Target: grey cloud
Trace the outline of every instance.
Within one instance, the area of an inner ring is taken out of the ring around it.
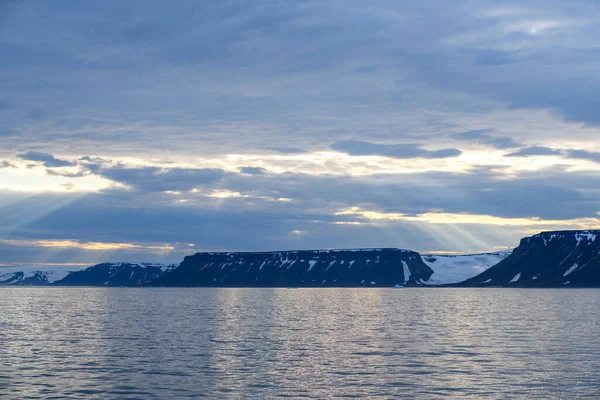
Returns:
[[[78,159],[78,160],[84,162],[95,163],[100,164],[106,161],[103,158],[97,157],[84,156],[79,158]]]
[[[428,151],[440,137],[482,126],[491,129],[465,132],[454,138],[527,155],[560,151],[563,157],[599,162],[596,150],[576,143],[594,143],[596,133],[584,126],[600,124],[597,38],[599,10],[594,2],[562,2],[555,0],[526,4],[512,0],[501,3],[513,13],[491,15],[496,2],[409,2],[348,0],[344,2],[264,2],[182,1],[166,9],[161,2],[133,0],[124,8],[120,1],[84,2],[30,0],[11,2],[10,12],[0,0],[0,23],[4,38],[19,36],[19,42],[0,41],[0,77],[4,89],[0,109],[14,108],[0,120],[0,145],[7,160],[20,148],[38,148],[59,155],[78,154],[179,160],[179,156],[203,158],[260,149],[286,154],[299,154],[332,143],[350,154],[437,158],[461,154],[457,149]],[[400,246],[458,250],[437,238],[401,224],[382,228],[330,226],[334,210],[357,205],[367,209],[414,214],[436,209],[511,217],[569,218],[596,215],[600,183],[597,171],[544,170],[508,179],[492,167],[462,174],[444,173],[410,174],[368,177],[230,173],[220,170],[168,168],[130,168],[90,156],[77,161],[82,173],[96,174],[134,188],[128,191],[111,188],[79,199],[80,194],[14,203],[25,215],[33,209],[52,210],[32,223],[13,222],[16,230],[9,235],[131,241],[140,236],[151,242],[187,241],[216,249],[253,249],[328,246]],[[289,198],[294,202],[270,202],[259,199],[190,199],[191,206],[173,204],[173,197],[156,192],[167,190],[188,190],[196,186]],[[547,132],[543,128],[547,114],[583,122],[564,131]],[[455,227],[478,237],[496,234],[519,240],[520,232],[499,228]],[[567,133],[581,150],[551,149]],[[533,34],[527,31],[541,20],[566,24]],[[70,162],[46,154],[37,160],[53,168]],[[298,242],[286,241],[286,232],[297,229],[310,232]],[[510,124],[511,138],[495,134],[502,123]],[[22,118],[28,110],[45,110],[41,119]],[[1,211],[0,219],[9,217],[16,208]],[[537,150],[522,148],[525,143],[538,143]],[[64,199],[64,207],[56,208],[57,199]],[[342,141],[351,136],[361,141]]]
[[[301,148],[295,147],[268,147],[267,150],[271,150],[284,154],[296,154],[305,153],[308,151],[306,150]]]
[[[469,173],[425,173],[397,176],[372,176],[365,178],[314,176],[298,174],[258,175],[250,178],[239,175],[229,175],[218,182],[221,188],[245,193],[258,188],[261,194],[293,198],[293,202],[262,202],[255,199],[233,198],[216,201],[209,199],[201,203],[177,203],[177,198],[161,193],[139,192],[134,196],[123,190],[105,191],[85,196],[62,194],[26,197],[3,208],[0,214],[0,230],[16,225],[10,236],[34,239],[60,238],[88,241],[172,243],[194,243],[202,249],[253,250],[323,247],[396,246],[418,249],[437,249],[455,250],[468,241],[468,235],[489,239],[484,241],[488,246],[517,244],[522,234],[517,228],[495,227],[491,230],[478,226],[438,226],[429,232],[424,225],[399,222],[370,226],[334,226],[333,221],[357,221],[353,216],[334,216],[335,211],[358,205],[364,209],[413,215],[438,210],[448,212],[493,215],[503,217],[537,217],[551,219],[587,217],[595,215],[600,184],[600,173],[585,172],[571,173],[559,168],[522,174],[517,179],[505,180],[502,175],[486,169]],[[304,230],[310,232],[300,241],[292,240],[286,233],[293,230]],[[441,243],[439,234],[447,229],[457,241]],[[32,210],[45,210],[40,216],[23,222],[22,215],[29,215]],[[490,250],[483,244],[479,244],[478,250]],[[53,204],[65,204],[57,208]]]
[[[242,167],[239,169],[241,173],[245,174],[254,175],[258,175],[266,173],[267,171],[266,169],[259,167],[255,167],[245,166],[247,167]]]
[[[596,200],[600,193],[596,186],[600,184],[600,172],[571,172],[564,168],[555,168],[520,174],[517,178],[507,179],[504,173],[492,168],[480,168],[466,173],[432,172],[412,174],[371,176],[365,177],[315,176],[299,174],[281,174],[256,176],[249,180],[232,174],[222,184],[223,188],[244,193],[258,189],[266,195],[293,199],[295,208],[293,213],[301,213],[303,209],[312,210],[321,209],[330,211],[353,206],[381,211],[396,212],[412,215],[437,210],[454,213],[482,214],[509,218],[538,217],[545,219],[568,219],[594,215],[600,209]]]
[[[356,129],[370,142],[393,142],[396,131],[410,131],[401,126],[414,111],[414,120],[426,126],[456,125],[469,119],[468,114],[519,107],[552,109],[576,119],[578,111],[593,124],[597,87],[594,73],[598,53],[585,48],[598,29],[591,25],[575,24],[565,27],[560,38],[551,30],[535,38],[524,31],[506,35],[501,28],[534,23],[537,18],[553,20],[556,14],[577,22],[580,17],[593,18],[598,11],[583,2],[568,6],[553,0],[546,6],[516,7],[514,14],[484,18],[494,6],[488,3],[459,2],[451,5],[440,1],[402,4],[386,1],[372,5],[350,0],[346,3],[293,2],[280,7],[271,2],[184,2],[165,11],[157,1],[133,1],[130,8],[118,7],[118,2],[70,4],[30,0],[26,6],[32,13],[15,13],[4,28],[11,32],[26,32],[20,45],[7,45],[0,49],[6,55],[0,74],[13,85],[9,96],[32,92],[56,131],[52,133],[26,132],[19,140],[35,139],[57,146],[56,134],[79,124],[70,134],[87,139],[77,145],[87,151],[99,144],[124,153],[124,142],[147,153],[176,145],[157,132],[189,132],[183,137],[209,152],[222,143],[223,136],[189,134],[216,122],[263,122],[277,127],[277,146],[300,149],[310,140],[340,141],[340,133]],[[232,149],[263,148],[272,139],[259,130],[243,135],[227,134]],[[536,136],[543,139],[545,134],[527,131],[515,139],[483,137],[498,148],[516,148],[515,143]],[[142,123],[162,129],[122,133],[128,126],[138,127]],[[40,77],[33,82],[24,83],[14,70]],[[41,32],[57,32],[51,45]],[[64,134],[59,145],[71,144],[72,135]],[[423,33],[420,25],[426,19],[432,28]],[[90,115],[73,114],[73,109],[87,110]],[[519,2],[507,1],[508,9]],[[514,50],[520,42],[527,48]],[[107,121],[115,121],[110,130]],[[68,8],[74,12],[57,12]],[[104,85],[94,84],[102,78]]]
[[[590,161],[598,163],[600,163],[600,152],[595,152],[584,150],[566,150],[565,153],[566,157],[573,159],[581,159]]]
[[[520,147],[521,145],[513,139],[509,137],[496,136],[489,133],[489,130],[475,130],[467,132],[459,133],[450,136],[460,140],[469,141],[473,141],[482,144],[489,145],[495,148],[500,149],[507,149],[511,148]]]
[[[72,166],[76,165],[76,163],[68,161],[55,158],[52,154],[42,152],[32,151],[28,151],[28,152],[17,155],[18,158],[29,161],[41,162],[44,166],[49,168],[56,167],[63,167]]]
[[[49,169],[45,169],[45,173],[50,176],[58,176],[72,178],[77,178],[87,176],[91,173],[90,172],[85,170],[74,172],[68,172],[57,170]]]
[[[119,166],[107,167],[97,166],[90,169],[93,173],[104,177],[113,181],[137,188],[145,192],[170,191],[188,191],[208,183],[218,182],[224,178],[227,174],[225,170],[212,168],[187,169],[183,168],[168,168],[152,167],[130,168]],[[90,168],[89,164],[86,168]]]
[[[104,169],[115,167],[114,162],[111,160],[100,157],[96,157],[84,156],[79,158],[78,157],[78,162],[83,169],[95,174],[98,174]]]
[[[517,151],[504,155],[510,157],[546,156],[561,156],[566,159],[586,160],[591,162],[600,163],[600,152],[597,152],[580,149],[559,149],[541,146],[533,146],[529,147],[523,148]]]
[[[526,147],[505,155],[507,157],[516,157],[537,156],[549,156],[562,155],[564,151],[557,149],[541,146],[532,146],[530,147]]]
[[[356,156],[383,156],[400,159],[423,158],[427,158],[431,159],[456,157],[463,153],[460,150],[452,148],[431,151],[423,149],[417,144],[381,144],[364,141],[346,140],[348,141],[339,141],[332,144],[330,148],[334,150],[339,151]]]
[[[0,168],[16,168],[16,165],[13,164],[7,161],[1,161],[0,164]]]

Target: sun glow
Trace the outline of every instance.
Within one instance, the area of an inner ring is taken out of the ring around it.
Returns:
[[[169,245],[147,245],[131,243],[92,242],[83,242],[75,240],[22,240],[0,239],[0,243],[18,246],[28,246],[46,248],[75,248],[94,251],[125,250],[139,250],[161,252],[167,252],[174,251],[176,247]]]
[[[433,212],[418,214],[413,216],[400,213],[393,213],[365,210],[358,207],[352,207],[335,213],[336,216],[349,216],[368,221],[396,221],[417,222],[431,224],[450,224],[454,225],[461,224],[488,225],[522,227],[571,227],[579,229],[593,229],[600,226],[600,218],[581,218],[566,220],[546,220],[535,217],[525,218],[505,218],[488,215],[468,214],[461,214],[438,212]],[[338,223],[347,224],[358,221],[338,222]]]
[[[209,197],[221,199],[241,198],[250,199],[259,199],[269,201],[286,202],[290,202],[293,200],[289,198],[277,197],[279,198],[268,196],[243,193],[237,191],[221,190],[216,190],[202,195],[205,197]],[[199,190],[195,189],[189,192],[192,193],[201,193]]]
[[[403,176],[431,172],[440,172],[460,174],[487,167],[500,178],[512,179],[522,173],[538,171],[558,166],[574,171],[579,170],[600,171],[600,165],[589,160],[564,158],[560,155],[546,156],[506,157],[513,150],[501,150],[475,147],[464,149],[460,156],[440,159],[417,158],[403,159],[375,155],[359,156],[331,151],[317,151],[298,154],[233,154],[173,162],[166,160],[121,158],[109,159],[100,159],[104,165],[118,165],[125,168],[134,168],[147,167],[166,171],[172,168],[194,169],[205,168],[217,168],[236,175],[242,167],[260,168],[266,180],[269,176],[284,174],[304,174],[312,176],[331,176],[364,177],[377,175],[384,176]],[[57,192],[75,192],[98,191],[111,187],[125,188],[124,184],[88,170],[84,162],[79,166],[49,169],[39,165],[35,166],[11,161],[17,167],[0,169],[0,189],[34,192],[52,191]],[[225,199],[231,198],[256,197],[234,190],[217,190],[205,196]],[[177,190],[168,190],[167,193],[177,196],[183,193]],[[197,187],[192,193],[201,191]]]
[[[41,167],[36,167],[30,168],[25,167],[21,168],[12,168],[0,169],[0,189],[27,192],[63,192],[98,191],[113,185],[111,181],[102,177],[91,175],[76,177],[71,177],[48,175],[45,168]]]
[[[354,156],[343,153],[327,151],[288,155],[254,154],[243,154],[228,155],[220,159],[208,159],[202,160],[203,164],[233,172],[242,167],[250,166],[264,169],[269,174],[299,173],[317,176],[326,175],[359,177],[374,175],[403,175],[430,172],[440,172],[467,173],[481,167],[489,167],[508,177],[518,175],[519,173],[537,171],[559,165],[570,170],[591,170],[596,171],[600,169],[599,165],[588,160],[563,158],[559,155],[551,156],[506,157],[513,150],[480,149],[475,148],[464,150],[462,154],[456,157],[439,159],[417,158],[401,159],[375,155],[365,156]]]

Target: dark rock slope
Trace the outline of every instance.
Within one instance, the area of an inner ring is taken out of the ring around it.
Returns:
[[[185,258],[178,268],[151,282],[156,286],[200,286],[233,287],[390,287],[397,285],[416,285],[428,280],[433,272],[422,260],[419,254],[412,251],[397,249],[359,249],[357,250],[331,250],[229,253],[199,253]]]
[[[174,269],[176,265],[170,265],[143,263],[138,264],[134,263],[101,263],[80,271],[72,272],[63,279],[54,282],[54,285],[69,286],[132,286],[144,284],[164,275]]]
[[[507,258],[480,274],[459,284],[461,286],[481,287],[490,286],[531,287],[600,287],[600,230],[589,231],[565,231],[545,232],[522,239],[520,245]]]

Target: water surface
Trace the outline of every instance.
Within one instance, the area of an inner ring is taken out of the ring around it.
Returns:
[[[0,288],[0,399],[50,398],[167,399],[186,398],[323,398],[394,397],[428,399],[448,398],[497,399],[600,398],[600,290],[440,289],[235,289],[95,288],[5,288]]]

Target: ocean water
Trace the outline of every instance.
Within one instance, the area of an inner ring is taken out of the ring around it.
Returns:
[[[0,288],[0,399],[54,398],[151,399],[205,398],[302,398],[529,399],[565,399],[600,398],[600,290],[438,289],[239,289],[95,288],[9,288]]]

